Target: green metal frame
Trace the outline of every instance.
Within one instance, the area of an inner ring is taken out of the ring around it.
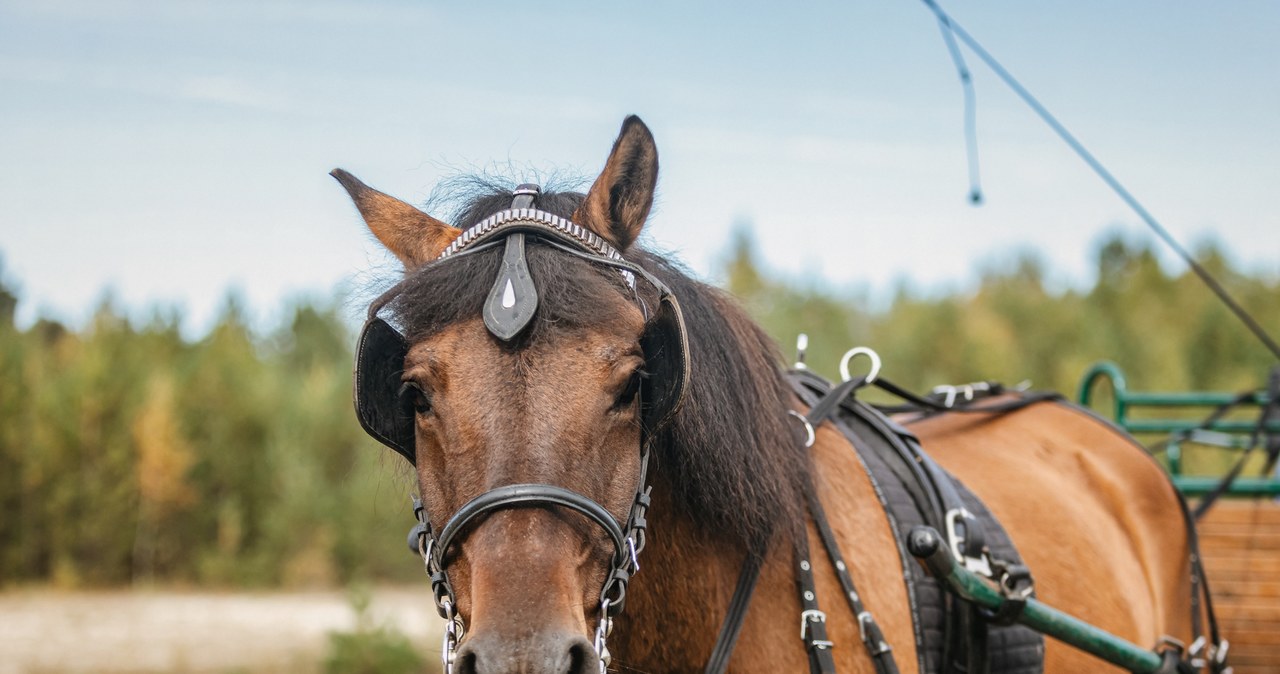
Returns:
[[[1169,418],[1132,418],[1130,413],[1137,409],[1185,410],[1203,408],[1209,411],[1237,399],[1235,394],[1216,392],[1157,393],[1130,391],[1123,373],[1115,363],[1104,361],[1091,366],[1083,378],[1076,397],[1082,406],[1089,407],[1097,384],[1103,379],[1109,380],[1113,391],[1115,423],[1130,433],[1161,434],[1170,436],[1166,447],[1168,467],[1174,483],[1180,491],[1189,496],[1205,495],[1221,481],[1217,476],[1186,475],[1183,471],[1183,443],[1196,442],[1243,451],[1248,445],[1248,435],[1255,429],[1255,421],[1220,420],[1201,431],[1199,421]],[[1259,496],[1280,496],[1280,478],[1274,477],[1241,477],[1234,481],[1227,495],[1244,497]],[[1256,408],[1268,404],[1268,396],[1260,391],[1242,404]],[[1267,432],[1280,433],[1280,421],[1268,425]]]
[[[1024,607],[1015,619],[1016,622],[1130,671],[1142,674],[1156,674],[1165,670],[1165,655],[1157,650],[1136,645],[1033,598],[1026,598]],[[924,526],[915,528],[908,536],[908,550],[923,563],[933,576],[941,581],[954,593],[965,600],[996,612],[1009,600],[993,582],[965,568],[953,555],[936,530]]]

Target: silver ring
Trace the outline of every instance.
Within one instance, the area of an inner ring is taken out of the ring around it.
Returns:
[[[870,361],[870,368],[868,373],[865,377],[865,383],[869,384],[874,382],[878,376],[881,368],[881,360],[877,353],[869,347],[860,346],[849,350],[843,356],[840,362],[839,369],[843,381],[849,381],[852,377],[849,371],[849,363],[855,356],[862,355],[867,357]]]
[[[805,446],[807,448],[812,447],[816,438],[814,428],[806,417],[794,410],[788,410],[788,414],[800,420],[803,425],[807,435]]]

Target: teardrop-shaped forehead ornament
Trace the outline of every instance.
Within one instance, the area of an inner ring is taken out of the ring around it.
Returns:
[[[536,312],[539,300],[537,291],[527,264],[524,232],[513,232],[507,236],[501,265],[483,308],[483,319],[489,331],[503,341],[510,341],[528,325]],[[538,185],[522,184],[515,190],[510,211],[518,213],[522,210],[530,210],[534,199],[541,191]]]
[[[556,246],[579,255],[586,253],[588,258],[603,258],[605,262],[619,263],[618,270],[629,287],[635,290],[635,276],[622,256],[603,238],[567,219],[532,207],[534,200],[541,192],[540,186],[522,183],[514,192],[511,207],[490,216],[463,232],[438,256],[438,261],[502,243],[504,247],[501,265],[482,309],[483,319],[488,330],[502,341],[510,341],[522,332],[532,320],[538,306],[539,296],[526,259],[526,233],[550,240]],[[568,249],[564,244],[572,244]]]

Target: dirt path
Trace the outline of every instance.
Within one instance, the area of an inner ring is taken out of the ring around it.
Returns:
[[[348,595],[341,592],[267,593],[251,594],[159,591],[75,592],[17,590],[0,593],[0,674],[51,674],[57,672],[107,672],[115,674],[151,672],[315,672],[326,649],[328,631],[352,630],[356,620]],[[416,643],[429,658],[438,648],[439,623],[425,588],[382,588],[373,591],[370,613],[377,622],[393,625]]]

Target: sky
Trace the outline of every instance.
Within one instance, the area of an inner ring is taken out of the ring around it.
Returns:
[[[1140,221],[970,53],[978,96],[978,135],[986,203],[968,205],[962,92],[933,15],[917,0],[792,3],[733,2],[561,3],[284,0],[0,0],[0,272],[21,290],[20,321],[46,316],[81,325],[106,292],[136,313],[157,305],[180,307],[191,334],[206,329],[233,288],[263,324],[279,316],[282,300],[358,286],[394,268],[327,171],[340,165],[383,191],[420,204],[443,177],[475,169],[596,176],[625,114],[638,113],[655,133],[661,158],[658,199],[645,239],[712,280],[735,227],[750,227],[771,270],[805,282],[882,294],[906,279],[919,289],[971,287],[978,270],[1022,250],[1037,250],[1063,287],[1090,283],[1093,252],[1106,234],[1144,235]],[[1212,238],[1250,271],[1280,276],[1280,3],[994,1],[942,3],[1107,165],[1189,247]]]

